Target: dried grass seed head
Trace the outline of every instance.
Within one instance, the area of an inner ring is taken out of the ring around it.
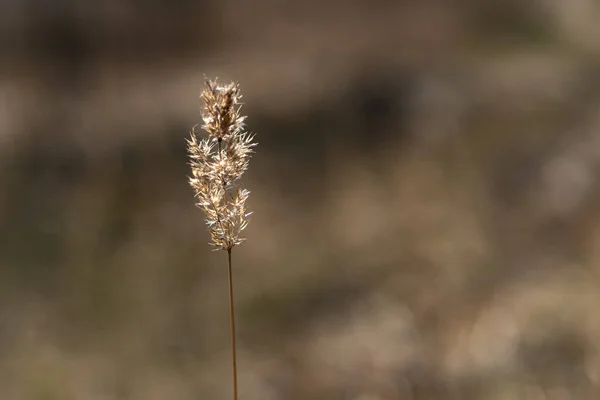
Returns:
[[[204,103],[202,107],[203,128],[209,135],[199,141],[194,127],[191,132],[191,137],[187,140],[192,176],[189,181],[194,190],[197,201],[196,205],[204,211],[211,238],[211,243],[219,249],[230,250],[244,240],[239,234],[248,226],[248,218],[251,213],[247,212],[246,204],[250,191],[236,188],[236,183],[247,169],[255,145],[254,136],[244,131],[245,117],[240,115],[241,102],[239,102],[241,95],[237,84],[220,85],[215,81],[207,80],[201,98]]]

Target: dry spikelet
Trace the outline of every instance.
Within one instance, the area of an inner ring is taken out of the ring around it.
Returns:
[[[220,249],[229,251],[244,240],[240,235],[247,225],[250,212],[247,212],[246,204],[250,191],[236,187],[237,183],[248,167],[255,143],[253,135],[245,131],[245,116],[240,116],[241,96],[238,84],[232,82],[226,85],[219,85],[217,81],[206,80],[204,89],[200,97],[204,102],[201,110],[203,121],[202,129],[207,132],[208,136],[199,140],[195,128],[192,129],[190,137],[187,141],[188,152],[191,162],[192,176],[189,180],[197,199],[196,205],[204,211],[210,235],[210,244]]]

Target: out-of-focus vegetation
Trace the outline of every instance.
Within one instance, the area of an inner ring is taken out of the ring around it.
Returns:
[[[253,218],[244,244],[235,255],[240,347],[240,397],[247,399],[444,399],[469,400],[538,399],[597,399],[600,395],[600,252],[600,191],[597,182],[600,165],[600,7],[592,0],[506,1],[204,1],[68,1],[11,0],[0,3],[0,398],[9,400],[182,399],[225,399],[230,397],[227,286],[223,254],[211,252],[201,213],[195,207],[186,179],[185,137],[190,127],[200,122],[198,97],[204,74],[241,82],[251,130],[259,133],[260,149],[247,176]]]

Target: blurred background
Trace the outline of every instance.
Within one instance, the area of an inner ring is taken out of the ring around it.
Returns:
[[[253,1],[131,0],[2,0],[0,8],[0,396],[1,400],[147,400],[230,399],[231,385],[226,253],[211,251],[202,212],[194,207],[184,142],[191,126],[200,123],[199,98],[205,76],[240,82],[249,126],[260,143],[242,184],[252,191],[250,207],[254,212],[245,244],[234,250],[241,400],[388,400],[600,399],[600,185],[600,4],[593,0],[438,0]]]

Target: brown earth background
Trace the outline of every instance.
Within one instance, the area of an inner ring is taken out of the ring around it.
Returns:
[[[250,206],[254,212],[244,245],[233,250],[238,318],[240,400],[427,400],[600,399],[600,23],[600,5],[594,0],[315,1],[67,0],[3,0],[0,9],[0,400],[218,400],[231,398],[226,255],[211,251],[202,213],[194,207],[184,140],[192,126],[200,122],[198,96],[205,76],[240,82],[249,126],[260,142],[243,184],[252,191]]]

